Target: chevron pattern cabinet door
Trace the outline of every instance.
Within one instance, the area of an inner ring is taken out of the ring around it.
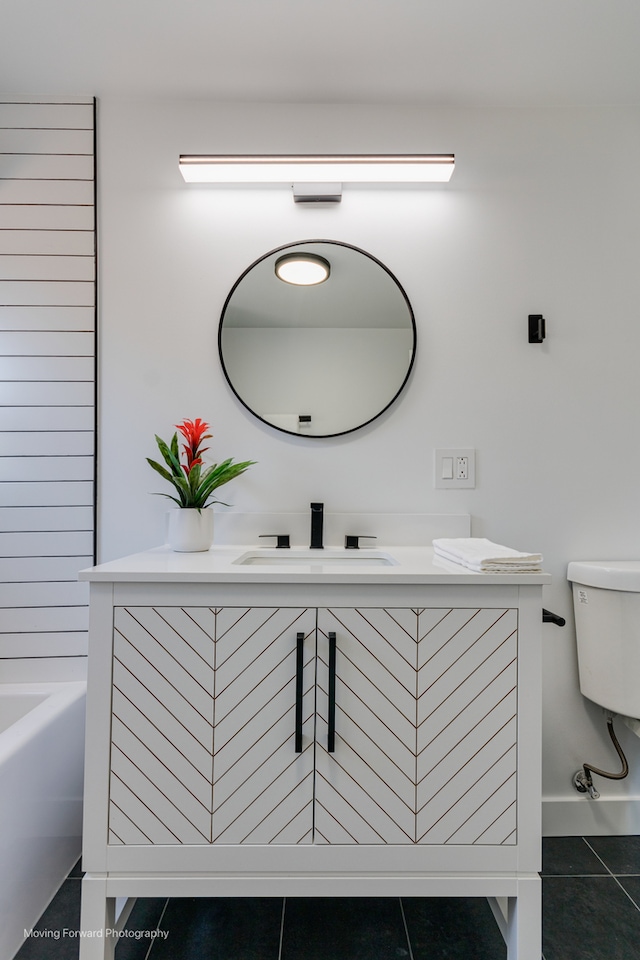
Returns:
[[[417,842],[432,844],[514,844],[516,840],[516,814],[517,610],[469,609],[437,610],[428,609],[421,612],[419,622],[417,777]]]
[[[109,833],[110,844],[516,844],[517,610],[493,609],[336,608],[332,609],[230,607],[119,607],[114,612],[114,641]],[[329,637],[335,635],[335,745],[329,750],[330,682]],[[301,749],[296,753],[296,716],[300,721]],[[297,653],[299,635],[303,637],[301,662]]]
[[[109,825],[110,844],[202,844],[211,842],[214,636],[215,616],[209,609],[133,607],[114,610],[114,660]]]
[[[214,610],[216,624],[213,841],[226,844],[296,844],[312,842],[316,626],[316,611],[299,608],[225,608]],[[297,634],[304,633],[302,685],[302,752],[295,753]]]
[[[318,662],[315,843],[409,844],[415,842],[416,712],[416,678],[418,627],[417,611],[409,609],[354,609],[339,608],[318,611]],[[331,631],[336,633],[335,752],[327,752],[329,675],[328,636]]]

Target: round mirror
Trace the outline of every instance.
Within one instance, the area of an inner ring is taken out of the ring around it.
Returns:
[[[328,438],[353,431],[375,419],[394,401],[406,383],[414,361],[416,334],[413,310],[401,285],[383,264],[365,251],[344,243],[314,240],[297,242],[273,250],[252,264],[238,279],[228,296],[221,315],[218,341],[222,367],[232,389],[242,403],[259,419],[286,433]]]

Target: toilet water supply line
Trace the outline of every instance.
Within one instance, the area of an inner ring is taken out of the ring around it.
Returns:
[[[583,764],[583,769],[576,772],[573,778],[573,785],[581,793],[588,793],[592,799],[597,799],[601,796],[592,781],[592,773],[611,779],[623,779],[628,775],[629,769],[627,760],[617,739],[613,726],[613,714],[609,711],[605,711],[607,716],[607,727],[611,739],[622,763],[622,770],[618,773],[609,773],[587,763]],[[567,620],[543,608],[543,622],[550,622],[563,627]]]
[[[588,763],[584,763],[583,769],[576,772],[573,779],[573,783],[576,789],[583,794],[588,792],[591,799],[597,799],[601,796],[593,783],[592,777],[592,773],[614,780],[625,778],[629,772],[629,768],[627,760],[617,739],[613,725],[613,718],[614,714],[606,710],[608,732],[620,759],[622,763],[622,768],[620,772],[616,773],[612,773],[606,772]]]

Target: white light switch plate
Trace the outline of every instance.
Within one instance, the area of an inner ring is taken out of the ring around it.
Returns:
[[[434,450],[434,487],[441,489],[464,489],[475,488],[475,448],[442,448]]]

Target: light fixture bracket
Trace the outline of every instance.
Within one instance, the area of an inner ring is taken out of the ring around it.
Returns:
[[[293,192],[293,198],[295,203],[339,203],[342,199],[342,184],[325,182],[321,183],[298,183],[294,182],[292,186]]]

